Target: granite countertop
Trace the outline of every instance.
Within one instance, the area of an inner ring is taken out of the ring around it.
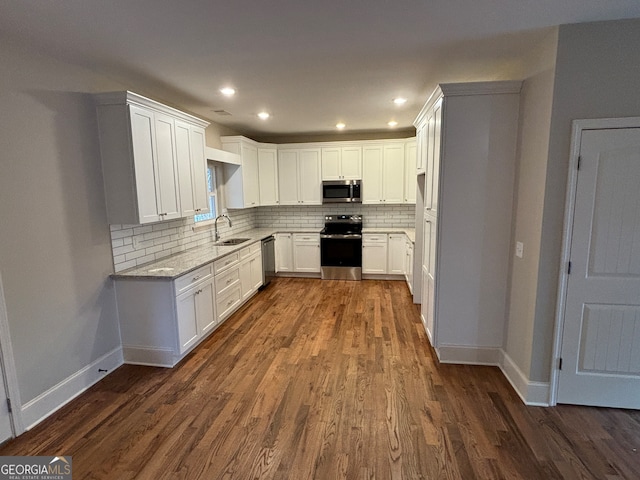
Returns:
[[[213,242],[196,247],[184,252],[162,258],[152,262],[112,274],[111,277],[117,279],[147,279],[172,280],[211,262],[242,249],[277,233],[318,233],[322,229],[317,227],[301,228],[281,228],[260,228],[234,233],[230,238],[248,238],[249,240],[238,245],[230,246],[217,246]],[[415,229],[403,228],[385,227],[383,228],[364,228],[362,233],[402,233],[407,235],[411,241],[415,243]]]
[[[321,229],[311,227],[309,228],[297,228],[287,229],[263,228],[253,229],[241,232],[235,232],[228,238],[249,238],[249,240],[240,244],[231,246],[218,246],[211,242],[174,255],[168,256],[149,263],[131,268],[111,275],[114,279],[124,279],[128,278],[143,279],[173,280],[178,277],[225,256],[238,251],[278,232],[297,233],[318,233]]]

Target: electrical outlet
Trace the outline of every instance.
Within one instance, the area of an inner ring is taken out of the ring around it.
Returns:
[[[523,254],[524,246],[522,242],[516,242],[516,244],[515,255],[520,258],[524,257],[523,256]]]

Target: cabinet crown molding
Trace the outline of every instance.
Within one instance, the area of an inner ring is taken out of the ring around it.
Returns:
[[[427,113],[439,99],[445,96],[489,95],[508,94],[520,94],[523,81],[497,81],[475,82],[453,83],[447,83],[439,84],[424,105],[414,122],[416,127],[422,123]]]
[[[162,113],[167,114],[175,118],[200,127],[205,128],[211,123],[192,115],[130,91],[118,91],[116,92],[110,92],[95,94],[94,96],[96,105],[135,105],[147,108]]]

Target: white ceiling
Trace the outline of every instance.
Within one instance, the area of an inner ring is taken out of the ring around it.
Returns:
[[[332,132],[337,121],[345,121],[348,131],[383,131],[391,118],[399,122],[398,128],[408,128],[437,82],[506,79],[518,79],[527,68],[520,59],[557,24],[640,17],[640,0],[181,0],[4,0],[0,10],[0,33],[72,63],[88,67],[118,80],[128,89],[177,106],[247,134],[266,135]],[[230,84],[239,90],[235,98],[224,98],[217,89]],[[264,108],[273,115],[268,121],[260,121],[255,114]],[[404,96],[410,100],[402,107],[393,106],[392,97]],[[213,110],[224,109],[233,115],[220,117]]]

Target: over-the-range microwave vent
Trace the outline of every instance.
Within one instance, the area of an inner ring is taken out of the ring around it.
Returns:
[[[218,115],[223,116],[231,116],[232,114],[222,109],[218,109],[220,110],[214,110],[212,111]]]

